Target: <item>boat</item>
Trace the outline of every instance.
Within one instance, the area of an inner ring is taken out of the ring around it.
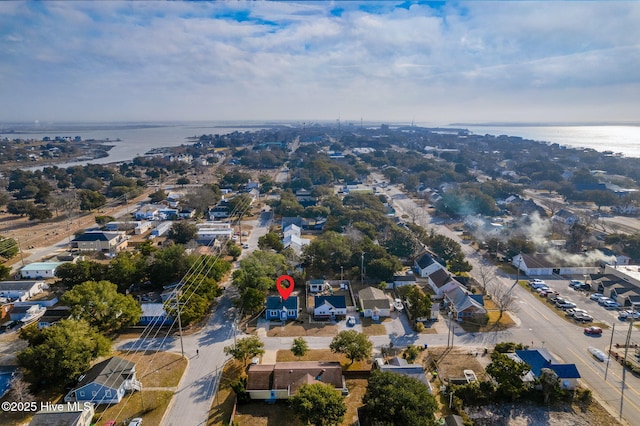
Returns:
[[[396,298],[394,301],[393,305],[395,309],[399,311],[403,309],[404,308],[402,303],[401,300],[402,299]]]

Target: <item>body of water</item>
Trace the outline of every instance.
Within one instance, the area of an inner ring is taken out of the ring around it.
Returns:
[[[471,125],[467,126],[454,126],[468,129],[475,134],[483,135],[487,134],[517,136],[536,141],[553,143],[572,148],[589,148],[600,152],[609,151],[622,154],[626,157],[640,158],[640,126],[624,125],[570,126],[498,126]]]
[[[128,161],[155,148],[170,147],[193,143],[189,138],[206,134],[225,134],[235,131],[254,131],[259,129],[262,124],[266,128],[273,125],[286,123],[253,123],[244,122],[222,123],[204,123],[150,124],[141,125],[125,123],[103,124],[98,123],[93,126],[85,124],[72,124],[66,127],[59,125],[46,129],[40,129],[31,124],[28,128],[16,128],[13,133],[0,133],[0,138],[41,139],[46,136],[80,136],[84,139],[109,140],[109,144],[114,146],[107,157],[89,161],[95,164],[102,164],[115,162]],[[555,143],[572,148],[589,148],[600,152],[609,151],[622,154],[627,157],[640,158],[640,126],[624,125],[560,126],[488,125],[457,125],[448,127],[465,128],[475,134],[483,134],[517,136],[537,141]],[[446,127],[423,123],[417,124],[424,127]],[[70,164],[83,164],[88,163],[84,161]],[[66,168],[69,164],[59,165]]]
[[[217,124],[189,123],[165,125],[161,124],[137,126],[124,123],[111,125],[102,125],[98,123],[94,129],[86,125],[81,125],[58,126],[50,130],[40,130],[36,128],[18,129],[11,133],[0,133],[0,139],[6,138],[11,139],[33,139],[40,140],[47,136],[52,138],[56,136],[65,137],[72,137],[79,136],[84,140],[109,140],[105,143],[113,146],[108,157],[88,161],[94,164],[103,164],[117,162],[129,161],[137,156],[141,156],[154,148],[171,147],[195,143],[188,138],[205,134],[226,134],[236,131],[253,131],[259,129],[258,125],[252,123],[234,125],[224,124]],[[89,163],[86,161],[82,161],[57,165],[61,167]]]

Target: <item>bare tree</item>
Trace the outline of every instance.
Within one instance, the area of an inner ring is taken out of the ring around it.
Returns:
[[[405,212],[411,220],[413,224],[416,224],[416,222],[421,221],[426,217],[424,210],[420,207],[416,205],[410,205],[404,209]]]
[[[484,297],[487,293],[487,289],[488,285],[494,281],[496,277],[495,273],[495,269],[491,266],[486,264],[481,264],[480,268],[476,270],[479,278],[479,281],[482,286],[482,294]]]
[[[16,373],[11,380],[11,385],[12,399],[19,402],[31,401],[35,399],[30,390],[29,383],[25,381],[21,373]]]
[[[499,316],[495,322],[499,322],[505,312],[516,312],[518,307],[516,302],[516,298],[513,294],[513,288],[518,284],[516,283],[510,286],[505,286],[498,283],[493,283],[490,287],[489,291],[492,297],[492,299],[496,307],[499,311]]]

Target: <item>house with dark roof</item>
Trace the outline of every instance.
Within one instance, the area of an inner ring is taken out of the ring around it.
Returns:
[[[459,285],[459,284],[451,275],[446,269],[442,268],[440,269],[436,269],[435,271],[428,275],[428,281],[430,286],[434,292],[437,297],[442,297],[444,293],[453,289]]]
[[[317,293],[322,292],[326,290],[330,290],[331,288],[331,284],[323,279],[312,279],[308,281],[309,288],[309,292],[313,293]]]
[[[414,267],[417,274],[421,277],[426,277],[432,273],[439,269],[444,269],[444,267],[433,258],[433,256],[428,253],[424,253],[424,254],[417,258],[414,263]]]
[[[380,371],[392,373],[414,378],[428,386],[430,392],[432,392],[432,388],[425,374],[424,367],[420,364],[409,364],[404,358],[393,357],[395,358],[390,359],[387,364],[379,363],[374,363]],[[378,360],[382,360],[379,357]]]
[[[358,298],[361,311],[365,317],[377,320],[381,317],[389,317],[391,314],[391,305],[388,297],[383,291],[377,288],[369,286],[363,289],[358,292]]]
[[[36,413],[29,422],[29,426],[90,426],[95,413],[93,404],[81,404],[77,406],[65,404],[50,404],[50,407],[45,407]]]
[[[340,391],[343,395],[347,395],[348,391],[344,377],[342,373],[342,368],[339,362],[329,362],[307,361],[305,362],[282,362],[274,364],[254,365],[249,366],[246,389],[252,399],[260,399],[270,401],[278,399],[287,399],[295,395],[301,387],[306,384],[323,383],[328,384]]]
[[[41,293],[45,287],[44,281],[0,281],[0,297],[20,301],[24,301],[37,294]]]
[[[401,287],[407,285],[414,285],[418,282],[415,276],[412,272],[407,275],[395,275],[393,278],[393,283],[388,283],[387,288],[396,288]]]
[[[81,251],[90,251],[106,253],[114,253],[126,249],[127,245],[127,238],[125,232],[115,232],[89,231],[78,236],[71,241],[71,246]]]
[[[344,295],[320,295],[314,297],[314,317],[318,319],[334,319],[346,317],[347,313],[346,298]]]
[[[515,353],[518,358],[530,366],[532,375],[536,378],[540,377],[541,371],[544,367],[550,369],[558,376],[558,381],[562,389],[569,390],[575,389],[577,385],[577,380],[581,377],[575,364],[561,364],[557,363],[550,353],[544,348],[521,350],[516,350]]]
[[[513,257],[512,261],[512,265],[528,276],[572,275],[584,275],[598,272],[599,269],[592,260],[584,255],[582,264],[569,263],[566,258],[560,257],[552,257],[546,254],[526,254],[522,253]]]
[[[42,316],[38,321],[38,328],[41,329],[49,327],[59,321],[63,319],[69,318],[71,314],[69,308],[66,306],[58,306],[56,307],[47,308]]]
[[[458,284],[456,287],[444,293],[444,297],[447,304],[451,309],[454,319],[459,320],[470,319],[474,317],[485,315],[487,313],[482,300],[482,295],[474,295],[467,291],[462,285]]]
[[[127,391],[141,390],[141,384],[136,378],[135,364],[132,362],[119,357],[111,357],[91,367],[85,374],[81,376],[78,383],[64,398],[64,402],[90,402],[97,405],[104,404],[115,404],[120,402]]]
[[[287,299],[283,299],[281,296],[270,296],[266,298],[265,314],[266,320],[277,320],[279,321],[294,320],[298,318],[299,310],[299,303],[297,295],[291,295]]]

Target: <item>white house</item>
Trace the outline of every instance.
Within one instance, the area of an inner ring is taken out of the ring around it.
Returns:
[[[423,278],[428,276],[432,273],[439,269],[445,269],[442,265],[433,259],[433,258],[430,254],[426,253],[415,260],[414,267],[418,275]]]
[[[308,282],[309,286],[309,292],[312,293],[317,293],[322,292],[326,290],[329,290],[331,287],[330,283],[322,279],[313,279]]]
[[[512,258],[512,265],[517,268],[525,274],[529,276],[562,275],[585,275],[598,272],[599,268],[594,264],[593,260],[585,256],[582,264],[580,265],[565,263],[565,260],[561,258],[556,259],[544,254],[518,254]]]
[[[33,279],[54,278],[56,269],[60,265],[65,262],[35,262],[30,264],[26,265],[20,269],[20,274],[22,279]]]
[[[472,295],[459,284],[454,288],[444,293],[444,296],[453,313],[454,319],[459,320],[470,319],[476,316],[483,315],[487,313],[482,301],[482,295]]]
[[[41,293],[45,287],[44,281],[0,281],[0,297],[10,299],[16,299],[19,301],[24,301],[37,294]]]
[[[380,317],[389,317],[391,314],[391,304],[386,294],[382,290],[370,286],[363,289],[358,292],[358,297],[361,310],[364,316],[376,320]]]
[[[136,220],[160,220],[160,210],[164,208],[164,206],[153,204],[146,204],[141,207],[135,214]]]
[[[320,319],[334,319],[346,316],[347,313],[346,300],[345,296],[341,295],[334,295],[332,296],[315,296],[314,301],[314,317]]]
[[[436,295],[438,297],[442,297],[444,293],[453,289],[459,285],[459,284],[450,274],[446,269],[440,268],[428,275],[428,281],[430,286]]]

